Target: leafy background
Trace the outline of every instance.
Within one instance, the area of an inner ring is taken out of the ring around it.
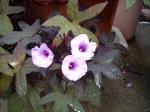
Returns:
[[[2,38],[0,38],[0,97],[0,111],[5,112],[49,112],[47,111],[56,112],[67,112],[71,111],[80,112],[85,112],[84,106],[86,102],[91,105],[96,106],[100,105],[101,93],[100,89],[102,85],[102,76],[104,75],[112,79],[122,79],[122,72],[117,63],[118,59],[127,51],[121,44],[113,43],[115,37],[114,32],[109,35],[102,34],[98,37],[93,33],[89,30],[80,25],[82,21],[88,20],[96,16],[104,9],[107,4],[107,2],[97,4],[87,9],[80,11],[78,8],[78,0],[69,0],[67,7],[67,17],[57,14],[51,17],[41,25],[39,20],[37,20],[32,24],[30,25],[23,21],[18,22],[19,31],[13,31],[13,27],[11,21],[7,15],[13,13],[18,13],[24,11],[24,8],[19,6],[9,6],[9,1],[1,0],[0,3],[1,7],[0,12],[0,18],[3,22],[2,21],[4,27],[0,30],[0,34]],[[71,82],[65,79],[62,74],[60,68],[62,63],[58,62],[54,62],[48,69],[39,68],[32,64],[31,55],[31,48],[44,42],[50,47],[54,47],[53,52],[57,54],[55,58],[57,59],[61,59],[67,54],[70,40],[81,33],[84,33],[88,35],[90,41],[97,42],[98,46],[95,56],[92,60],[88,62],[89,71],[86,76],[79,81],[75,82]]]

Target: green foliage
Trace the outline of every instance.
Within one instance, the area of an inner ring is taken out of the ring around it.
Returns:
[[[13,71],[15,75],[16,73],[16,88],[17,92],[20,96],[24,96],[25,95],[27,86],[26,75],[31,72],[37,72],[39,71],[39,67],[38,69],[35,65],[33,65],[31,58],[29,58],[25,60],[26,56],[26,51],[21,42],[19,42],[15,48],[13,52],[13,54],[6,55],[5,58],[7,62],[8,63],[13,67]]]
[[[4,57],[6,57],[4,56],[9,54],[9,53],[5,51],[1,46],[0,49],[0,73],[11,76],[13,76],[13,73],[11,69],[8,65],[7,62]]]
[[[30,89],[26,95],[27,96],[21,97],[20,98],[17,94],[13,94],[9,97],[8,98],[8,112],[43,112],[43,110],[42,106],[38,105],[38,102],[40,98],[39,93],[35,90],[37,89],[31,88]],[[7,107],[6,108],[7,110]]]
[[[22,30],[23,31],[15,31],[11,32],[6,35],[1,39],[0,38],[0,43],[8,44],[8,45],[16,43],[20,41],[21,39],[23,46],[25,46],[32,42],[39,42],[41,40],[39,35],[36,34],[40,28],[40,21],[38,20],[36,21],[30,26],[27,24],[23,22],[19,22],[19,25]]]
[[[13,31],[13,26],[10,20],[6,15],[2,14],[0,14],[0,26],[4,26],[0,28],[0,35],[3,36],[12,31]]]
[[[100,88],[102,83],[102,79],[101,75],[103,74],[107,76],[108,78],[115,79],[120,79],[122,76],[122,72],[121,72],[119,67],[114,63],[114,61],[117,55],[119,55],[119,52],[116,50],[112,50],[114,51],[110,51],[106,53],[105,54],[104,56],[102,52],[101,54],[99,50],[94,58],[94,60],[95,61],[91,62],[88,63],[89,71],[93,71],[91,72],[93,73],[96,85]]]
[[[69,112],[68,107],[68,106],[72,107],[72,109],[76,112],[81,111],[79,112],[84,112],[84,110],[81,104],[74,98],[66,94],[60,93],[57,91],[58,92],[54,91],[56,92],[52,92],[40,99],[40,104],[45,104],[50,102],[54,102],[54,104],[52,108],[52,111],[55,112]]]
[[[22,71],[20,70],[16,72],[16,90],[19,96],[21,96],[21,97],[25,95],[26,93],[27,87],[26,74]]]
[[[14,70],[16,74],[16,88],[17,92],[20,96],[24,96],[26,93],[27,86],[26,75],[31,72],[39,72],[39,68],[38,68],[34,65],[32,63],[31,59],[29,58],[26,60],[22,63],[21,62],[21,66],[20,63],[18,67],[17,65],[17,68]]]
[[[0,112],[8,112],[7,104],[7,100],[5,100],[1,98],[0,99]]]
[[[144,0],[144,4],[150,7],[150,0]]]
[[[126,7],[128,11],[136,2],[136,0],[126,0],[125,3],[126,1]],[[150,7],[150,0],[143,0],[144,4]]]
[[[76,94],[77,99],[80,101],[88,103],[93,105],[94,106],[100,106],[100,90],[95,83],[93,79],[94,78],[87,77],[84,81],[80,81],[75,84],[75,90],[74,90]]]
[[[42,106],[38,105],[38,101],[40,100],[40,96],[38,92],[36,91],[37,90],[32,88],[28,93],[28,95],[27,95],[29,99],[32,106],[34,112],[43,112],[43,110]]]
[[[44,21],[43,26],[59,26],[60,28],[60,29],[56,37],[53,42],[54,45],[59,46],[61,44],[62,40],[62,38],[65,38],[63,37],[58,36],[60,35],[66,34],[70,31],[72,31],[74,35],[74,36],[78,36],[80,34],[85,33],[89,36],[90,40],[95,42],[96,41],[98,43],[97,37],[91,32],[88,30],[75,23],[72,23],[65,18],[65,17],[58,15],[59,16],[55,16],[49,19],[45,22]]]
[[[77,35],[82,34],[84,33],[88,35],[90,40],[96,42],[98,45],[99,43],[96,36],[93,33],[79,25],[79,23],[92,18],[96,16],[103,10],[107,3],[108,2],[97,4],[94,6],[90,8],[83,11],[79,11],[78,8],[78,0],[69,0],[67,7],[67,13],[68,17],[73,21],[71,22],[64,17],[59,15],[57,16],[55,16],[49,19],[45,22],[44,21],[43,26],[56,26],[60,27],[60,29],[56,37],[53,42],[54,45],[59,46],[61,44],[63,36],[63,34],[67,34],[70,31],[72,31],[74,35],[75,36],[79,36]]]
[[[135,4],[136,0],[127,0],[125,1],[127,10],[128,10]]]
[[[103,3],[100,3],[93,6],[85,10],[81,11],[79,11],[78,6],[78,0],[69,0],[69,1],[67,5],[67,14],[69,18],[74,23],[78,23],[76,24],[83,22],[83,21],[88,20],[96,16],[104,9],[107,4],[107,2]]]
[[[12,79],[12,77],[2,74],[0,76],[0,93],[8,89],[11,83]]]
[[[33,112],[29,101],[26,96],[25,96],[21,98],[16,94],[12,94],[8,99],[8,112]]]
[[[25,10],[23,7],[17,6],[9,6],[9,0],[1,0],[0,3],[0,26],[4,26],[0,28],[0,35],[4,36],[5,35],[10,32],[13,31],[13,27],[11,22],[8,16],[6,15],[10,14],[17,13],[21,12]]]
[[[8,65],[6,61],[5,59],[4,61],[4,59],[0,57],[0,72],[6,75],[13,76],[13,72],[12,71]]]
[[[94,81],[90,79],[87,79],[85,84],[84,82],[84,87],[85,85],[84,89],[83,93],[84,92],[85,101],[86,101],[92,104],[93,105],[98,105],[99,107],[100,103],[100,91],[98,87],[96,86]]]

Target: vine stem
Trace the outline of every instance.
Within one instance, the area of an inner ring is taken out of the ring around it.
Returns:
[[[67,92],[68,82],[69,81],[66,81],[65,88],[64,87],[64,92],[63,93],[65,94]]]

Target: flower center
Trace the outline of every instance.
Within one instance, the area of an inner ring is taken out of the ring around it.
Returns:
[[[43,52],[44,56],[48,57],[49,55],[49,54],[45,49]]]
[[[73,70],[75,67],[76,66],[75,63],[72,62],[70,63],[68,68],[71,70]]]
[[[79,51],[81,52],[85,52],[87,49],[87,45],[85,44],[81,44],[79,47]]]

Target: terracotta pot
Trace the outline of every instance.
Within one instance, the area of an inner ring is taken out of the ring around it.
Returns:
[[[26,1],[25,6],[28,11],[35,12],[38,18],[43,22],[47,19],[50,13],[50,12],[54,11],[58,11],[59,12],[63,15],[66,16],[66,7],[68,0],[32,0],[32,1],[30,0],[14,0],[21,3],[21,1],[25,2]],[[84,8],[87,8],[98,3],[99,3],[103,2],[108,1],[108,4],[107,5],[100,15],[97,15],[102,17],[104,18],[102,22],[101,20],[97,25],[98,25],[102,32],[109,33],[111,30],[112,25],[113,21],[117,6],[118,0],[79,0],[79,4],[80,6],[84,6]]]
[[[127,11],[125,5],[125,0],[119,0],[119,1],[115,17],[113,25],[119,28],[120,30],[123,34],[126,39],[127,40],[131,39],[133,36],[135,32],[138,21],[138,20],[140,13],[141,10],[143,5],[143,1],[141,0],[137,0],[135,4]]]

